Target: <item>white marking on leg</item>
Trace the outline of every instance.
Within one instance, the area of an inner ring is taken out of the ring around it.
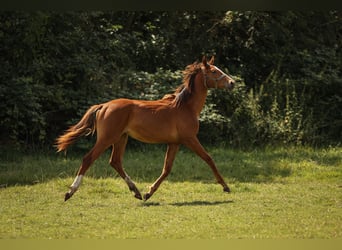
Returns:
[[[124,178],[124,179],[128,186],[129,186],[130,190],[134,191],[132,190],[135,189],[135,185],[133,181],[132,181],[128,175]]]
[[[124,179],[127,184],[130,185],[133,183],[129,176],[127,175]]]
[[[72,192],[75,192],[79,187],[82,181],[83,177],[83,175],[78,175],[74,180],[74,181],[71,186],[70,189],[71,187]]]

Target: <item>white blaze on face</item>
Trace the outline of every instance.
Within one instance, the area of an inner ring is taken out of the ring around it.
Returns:
[[[228,77],[229,76],[222,71],[222,70],[215,66],[214,65],[215,70],[221,73],[222,75],[218,78],[220,79],[224,77]]]
[[[227,88],[231,87],[230,85],[235,83],[234,79],[229,75],[225,73],[221,70],[218,67],[214,66],[215,70],[216,70],[222,74],[219,78],[216,79],[219,80],[225,77],[226,77],[227,81],[225,83],[225,87]]]

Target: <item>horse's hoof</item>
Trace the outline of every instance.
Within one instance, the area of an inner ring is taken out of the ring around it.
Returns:
[[[133,196],[136,198],[140,200],[142,200],[142,197],[140,193],[137,193]]]
[[[65,198],[64,201],[66,201],[72,197],[72,193],[69,192],[65,194]]]
[[[144,201],[147,201],[152,195],[148,193],[147,192],[144,196]]]
[[[229,188],[230,187],[224,187],[223,191],[229,193],[231,192]]]

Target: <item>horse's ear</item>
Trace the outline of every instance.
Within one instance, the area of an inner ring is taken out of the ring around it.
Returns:
[[[215,60],[214,56],[212,56],[209,62],[209,64],[214,65],[214,58]]]
[[[202,64],[207,68],[209,68],[209,65],[207,61],[206,56],[203,56],[202,59]]]

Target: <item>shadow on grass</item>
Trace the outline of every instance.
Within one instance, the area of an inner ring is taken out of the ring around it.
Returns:
[[[146,202],[148,201],[144,202],[140,205],[146,207],[153,207],[162,205],[158,202]]]
[[[214,202],[206,201],[197,201],[185,202],[181,202],[171,203],[171,205],[176,206],[211,206],[225,204],[229,204],[234,202],[232,200],[228,200],[226,201],[212,201]]]
[[[186,202],[188,201],[182,202],[177,202],[169,204],[168,205],[181,207],[184,206],[212,206],[216,205],[229,204],[234,202],[232,200],[228,200],[226,201],[212,201],[214,202],[206,201],[194,201]],[[162,204],[158,202],[145,202],[141,205],[145,207],[150,207],[159,206]]]

